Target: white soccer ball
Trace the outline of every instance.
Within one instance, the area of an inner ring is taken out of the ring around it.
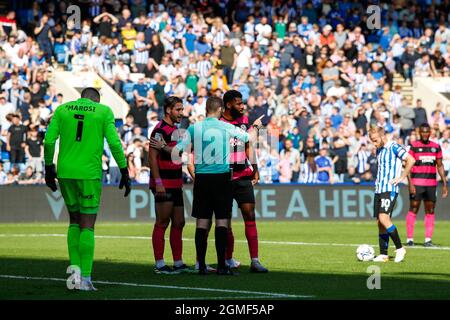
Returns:
[[[365,244],[364,244],[362,245],[361,245],[357,248],[356,253],[357,259],[360,261],[370,261],[374,259],[375,255],[375,251],[373,247],[369,245]]]

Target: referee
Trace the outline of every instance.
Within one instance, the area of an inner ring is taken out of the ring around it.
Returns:
[[[195,168],[194,193],[192,212],[192,216],[197,219],[196,226],[195,240],[197,257],[199,264],[199,274],[208,275],[205,259],[207,248],[208,229],[214,213],[216,219],[215,240],[218,264],[217,275],[233,275],[232,271],[225,263],[225,257],[227,242],[227,229],[231,218],[232,200],[232,189],[230,163],[230,139],[235,137],[247,143],[249,139],[249,134],[237,127],[219,120],[223,112],[223,100],[217,97],[209,97],[206,103],[206,117],[204,121],[196,123],[188,127],[186,135],[177,145],[174,153],[171,148],[155,139],[151,139],[151,147],[161,148],[168,153],[177,154],[182,150],[194,152],[194,164]]]

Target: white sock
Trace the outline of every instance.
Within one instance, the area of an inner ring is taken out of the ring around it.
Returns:
[[[157,260],[156,263],[156,268],[158,268],[158,269],[163,267],[165,266],[165,262],[162,258],[162,260]]]
[[[87,282],[91,282],[91,276],[86,277],[82,276],[81,279],[82,281]]]
[[[182,260],[176,260],[178,261],[174,261],[174,266],[176,267],[180,267],[184,264]]]
[[[414,240],[413,238],[407,238],[407,242],[411,241],[415,241]]]
[[[431,238],[425,238],[425,242],[428,242],[432,240]]]
[[[259,262],[259,259],[257,258],[252,258],[251,261],[254,262]]]

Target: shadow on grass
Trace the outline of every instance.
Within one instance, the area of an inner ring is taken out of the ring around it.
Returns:
[[[268,298],[278,298],[274,296],[259,294],[260,292],[302,296],[310,297],[291,297],[297,299],[450,299],[450,281],[414,278],[413,276],[449,276],[445,274],[407,273],[394,273],[381,280],[381,290],[368,290],[367,284],[368,273],[342,274],[280,272],[276,271],[265,274],[250,274],[247,266],[241,267],[239,276],[218,276],[214,274],[203,276],[197,274],[157,275],[153,273],[153,266],[141,264],[119,263],[99,261],[94,264],[93,281],[102,281],[128,283],[129,285],[110,284],[102,283],[96,285],[99,291],[90,293],[67,290],[64,281],[13,279],[0,277],[0,299],[163,299],[186,298],[190,299],[207,297],[216,298],[241,298],[245,299]],[[62,260],[26,259],[0,257],[0,275],[52,278],[66,279],[67,262]],[[251,291],[245,293],[197,290],[178,288],[168,288],[168,286]],[[154,287],[139,287],[130,284],[143,284],[154,285]],[[281,297],[286,300],[290,297]]]

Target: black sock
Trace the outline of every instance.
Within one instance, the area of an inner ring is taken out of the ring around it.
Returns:
[[[207,243],[207,229],[197,228],[196,227],[195,240],[196,250],[198,262],[199,262],[199,267],[201,268],[205,268],[206,266],[205,259],[206,255]]]
[[[387,229],[388,232],[396,247],[396,249],[402,248],[402,246],[401,241],[399,236],[398,231],[395,225],[392,225],[391,227]]]
[[[225,263],[225,259],[227,240],[227,227],[222,227],[220,226],[215,228],[215,241],[217,256],[218,264],[218,268],[224,268],[226,267]]]
[[[389,234],[387,233],[383,234],[379,234],[379,240],[380,254],[385,255],[389,254],[388,253],[389,241]]]

